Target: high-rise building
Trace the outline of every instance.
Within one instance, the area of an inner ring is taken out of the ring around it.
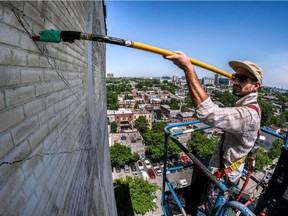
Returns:
[[[220,77],[218,83],[218,85],[223,86],[230,86],[231,84],[231,80],[227,78],[223,77]]]
[[[220,75],[216,73],[215,76],[215,83],[214,81],[215,86],[218,86],[219,85],[219,81]]]
[[[202,84],[205,85],[214,85],[214,78],[209,77],[205,77],[203,78],[202,79]]]
[[[112,73],[107,73],[107,78],[114,78],[114,74]]]
[[[172,77],[172,81],[175,82],[177,82],[179,80],[178,76],[174,75]]]

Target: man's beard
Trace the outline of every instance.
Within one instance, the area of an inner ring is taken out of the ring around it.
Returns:
[[[233,93],[233,95],[238,97],[240,98],[245,96],[251,93],[249,90],[249,92],[247,91],[243,91],[241,86],[237,85],[233,85],[232,95]],[[234,88],[235,86],[236,88],[236,89]]]

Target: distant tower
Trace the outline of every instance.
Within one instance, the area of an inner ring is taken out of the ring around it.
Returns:
[[[112,73],[107,73],[107,78],[113,78],[114,76],[114,74]]]
[[[214,82],[215,86],[217,86],[219,85],[219,74],[215,74],[215,84]]]
[[[172,77],[172,81],[175,82],[179,81],[178,80],[178,76],[174,75]]]

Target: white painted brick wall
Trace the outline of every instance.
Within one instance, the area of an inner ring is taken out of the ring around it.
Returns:
[[[12,108],[8,110],[5,112],[1,112],[0,115],[1,122],[0,127],[0,131],[4,131],[10,127],[15,125],[22,121],[24,118],[24,112],[22,107],[20,106],[21,107]]]
[[[21,141],[25,140],[32,132],[38,128],[39,124],[38,125],[38,120],[37,116],[32,116],[34,117],[26,119],[20,123],[15,127],[12,129],[11,130],[12,137],[14,142],[14,145],[18,145]]]
[[[0,215],[100,215],[113,216],[117,214],[113,190],[107,131],[105,83],[105,44],[100,44],[84,41],[78,41],[73,44],[63,42],[58,44],[34,42],[30,39],[30,34],[38,34],[41,29],[52,29],[73,30],[106,34],[104,11],[104,3],[99,1],[3,1],[0,4],[0,152]],[[93,82],[87,81],[90,77],[94,78]],[[87,95],[89,92],[96,92],[92,95]],[[93,150],[84,150],[91,147]],[[88,44],[92,49],[88,50]],[[101,164],[96,163],[101,160]]]

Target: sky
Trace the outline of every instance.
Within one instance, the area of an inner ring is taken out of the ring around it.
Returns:
[[[229,73],[234,73],[227,63],[231,60],[243,61],[248,60],[256,63],[262,67],[264,75],[263,86],[267,86],[288,89],[288,1],[133,1],[105,0],[107,14],[106,21],[108,36],[139,42],[171,51],[179,50],[184,52],[189,57],[218,68]],[[176,75],[180,77],[184,75],[182,71],[171,62],[165,59],[160,55],[144,51],[117,45],[107,44],[106,49],[106,73],[113,73],[115,77],[159,77]],[[196,66],[196,71],[199,78],[208,77],[214,77],[215,73]]]

